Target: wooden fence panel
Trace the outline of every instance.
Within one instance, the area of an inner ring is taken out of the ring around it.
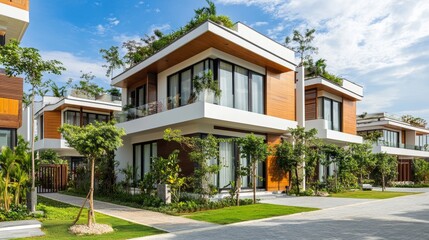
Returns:
[[[68,182],[68,164],[41,164],[38,171],[37,176],[38,183],[37,190],[38,193],[48,193],[61,191],[66,190]]]

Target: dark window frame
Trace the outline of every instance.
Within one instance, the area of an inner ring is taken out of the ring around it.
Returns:
[[[17,135],[18,137],[17,133],[17,129],[11,128],[0,128],[0,130],[4,130],[9,131],[10,136],[9,141],[10,139],[10,145],[7,146],[12,149],[14,149],[15,148],[17,144]],[[1,148],[3,146],[0,146],[0,150]]]
[[[110,114],[104,114],[89,112],[83,111],[82,114],[79,119],[80,125],[80,126],[84,126],[90,123],[89,120],[89,114],[94,114],[95,116],[95,120],[98,121],[99,121],[99,116],[107,116],[107,122],[111,120],[111,118]],[[65,110],[63,114],[63,124],[65,124],[67,120],[67,112],[72,112],[76,114],[79,113],[79,114],[81,113],[80,111],[72,110]],[[86,114],[86,119],[85,121],[84,114]],[[84,122],[87,122],[85,125]],[[81,121],[82,119],[82,123]]]
[[[158,156],[153,156],[153,144],[156,143],[157,145],[157,153],[158,151],[158,141],[156,140],[153,141],[143,142],[133,144],[133,158],[132,156],[133,162],[133,179],[135,183],[137,180],[137,172],[135,168],[137,159],[136,158],[136,148],[139,144],[141,152],[140,161],[140,167],[141,165],[139,172],[140,176],[140,180],[142,180],[144,176],[144,169],[145,171],[144,164],[144,146],[149,144],[150,146],[150,164],[149,168],[151,168],[153,163],[153,158]]]
[[[39,136],[40,140],[44,139],[44,116],[42,113],[39,118],[40,124],[39,122],[40,127],[40,131]]]
[[[321,111],[322,109],[321,115],[317,114],[323,118],[321,119],[325,119],[325,100],[328,100],[330,105],[330,109],[331,117],[332,118],[331,123],[329,127],[330,130],[342,132],[343,130],[343,123],[342,125],[343,117],[342,102],[337,101],[327,97],[322,96],[317,98],[322,100],[320,101],[318,100],[317,104],[322,104]],[[338,111],[339,115],[339,130],[334,130],[334,102],[338,103],[339,107]]]

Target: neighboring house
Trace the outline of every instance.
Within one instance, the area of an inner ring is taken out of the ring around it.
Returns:
[[[85,125],[94,121],[109,121],[112,117],[114,113],[122,110],[120,101],[113,101],[111,95],[104,95],[96,100],[93,97],[92,99],[80,94],[78,95],[73,92],[69,95],[64,97],[52,97],[44,96],[42,100],[35,103],[35,127],[36,134],[35,151],[42,151],[48,149],[53,149],[64,159],[68,160],[72,166],[72,170],[74,165],[82,160],[81,155],[74,149],[69,147],[57,129],[66,123],[81,126]],[[31,121],[30,107],[24,108],[24,112],[23,116],[24,122],[23,126],[17,132],[24,137],[28,141],[30,141],[31,131],[30,123]]]
[[[0,149],[4,146],[14,147],[17,142],[17,129],[21,127],[22,119],[22,113],[21,109],[23,94],[23,78],[10,77],[6,76],[3,69],[0,69]],[[29,4],[28,0],[0,0],[0,45],[2,46],[11,39],[21,40],[29,23]]]
[[[398,158],[398,181],[412,181],[412,160],[416,158],[429,159],[429,128],[414,126],[404,121],[398,117],[384,113],[374,113],[372,114],[366,114],[357,117],[357,124],[359,134],[363,135],[370,132],[379,131],[382,137],[380,137],[373,147],[373,153],[385,152]]]
[[[175,148],[180,150],[179,158],[183,173],[188,174],[193,171],[195,164],[191,162],[179,144],[163,141],[163,133],[166,128],[180,129],[184,135],[204,137],[209,133],[219,137],[241,137],[252,132],[264,138],[271,145],[279,143],[289,129],[297,127],[295,97],[295,59],[294,52],[241,23],[236,24],[230,29],[209,21],[199,26],[147,59],[112,79],[112,85],[122,88],[122,104],[130,109],[117,115],[119,122],[118,127],[126,129],[123,146],[117,150],[116,158],[119,162],[119,169],[126,168],[127,164],[133,166],[137,173],[136,180],[141,179],[150,169],[152,157],[157,156],[167,157]],[[234,171],[233,158],[240,158],[237,146],[233,143],[221,143],[219,147],[222,168],[213,183],[220,189],[227,188],[234,179]],[[196,99],[192,98],[192,78],[210,69],[214,72],[214,78],[218,80],[222,92],[219,101],[207,94]],[[289,181],[278,173],[273,157],[258,166],[259,175],[263,177],[264,181],[258,181],[258,187],[269,190],[284,190]],[[243,188],[249,187],[250,178],[243,177]],[[242,159],[242,165],[248,165],[247,159]]]
[[[316,136],[325,142],[335,144],[340,146],[344,146],[350,143],[362,143],[362,137],[357,135],[356,120],[356,102],[363,99],[363,87],[344,79],[341,85],[332,82],[322,77],[314,77],[305,79],[305,126],[307,130],[314,128],[318,131]],[[320,181],[324,181],[327,176],[332,176],[337,167],[333,163],[328,166],[324,166],[320,164],[318,169],[316,169]]]

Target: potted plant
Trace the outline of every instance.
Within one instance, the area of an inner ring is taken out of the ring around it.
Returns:
[[[213,79],[213,73],[211,70],[207,70],[209,71],[205,72],[201,75],[195,76],[193,79],[194,92],[191,95],[189,102],[195,102],[196,99],[199,98],[201,93],[204,93],[204,99],[202,99],[206,102],[213,103],[215,99],[219,99],[221,95],[221,90],[220,90],[218,81]]]

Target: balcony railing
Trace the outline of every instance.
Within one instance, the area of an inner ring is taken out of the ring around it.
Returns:
[[[68,96],[85,99],[112,103],[113,102],[119,102],[121,101],[121,97],[119,96],[115,96],[105,93],[101,95],[95,97],[91,96],[89,96],[83,93],[72,89],[67,92],[67,96]]]
[[[378,141],[377,144],[377,146],[382,146],[398,148],[414,150],[422,151],[426,151],[429,152],[429,145],[427,144],[423,146],[414,145],[404,144],[396,144],[384,141]]]
[[[196,102],[205,102],[214,104],[218,104],[213,94],[208,94],[202,94],[198,97],[193,98],[191,97],[181,104],[181,97],[178,95],[174,97],[169,97],[169,98],[151,102],[137,107],[133,107],[127,108],[127,107],[122,111],[115,114],[115,118],[118,123],[120,123],[152,115],[173,109],[183,106],[195,103]]]
[[[29,9],[29,0],[0,0],[0,4],[1,3],[12,6],[18,8],[28,11]]]

